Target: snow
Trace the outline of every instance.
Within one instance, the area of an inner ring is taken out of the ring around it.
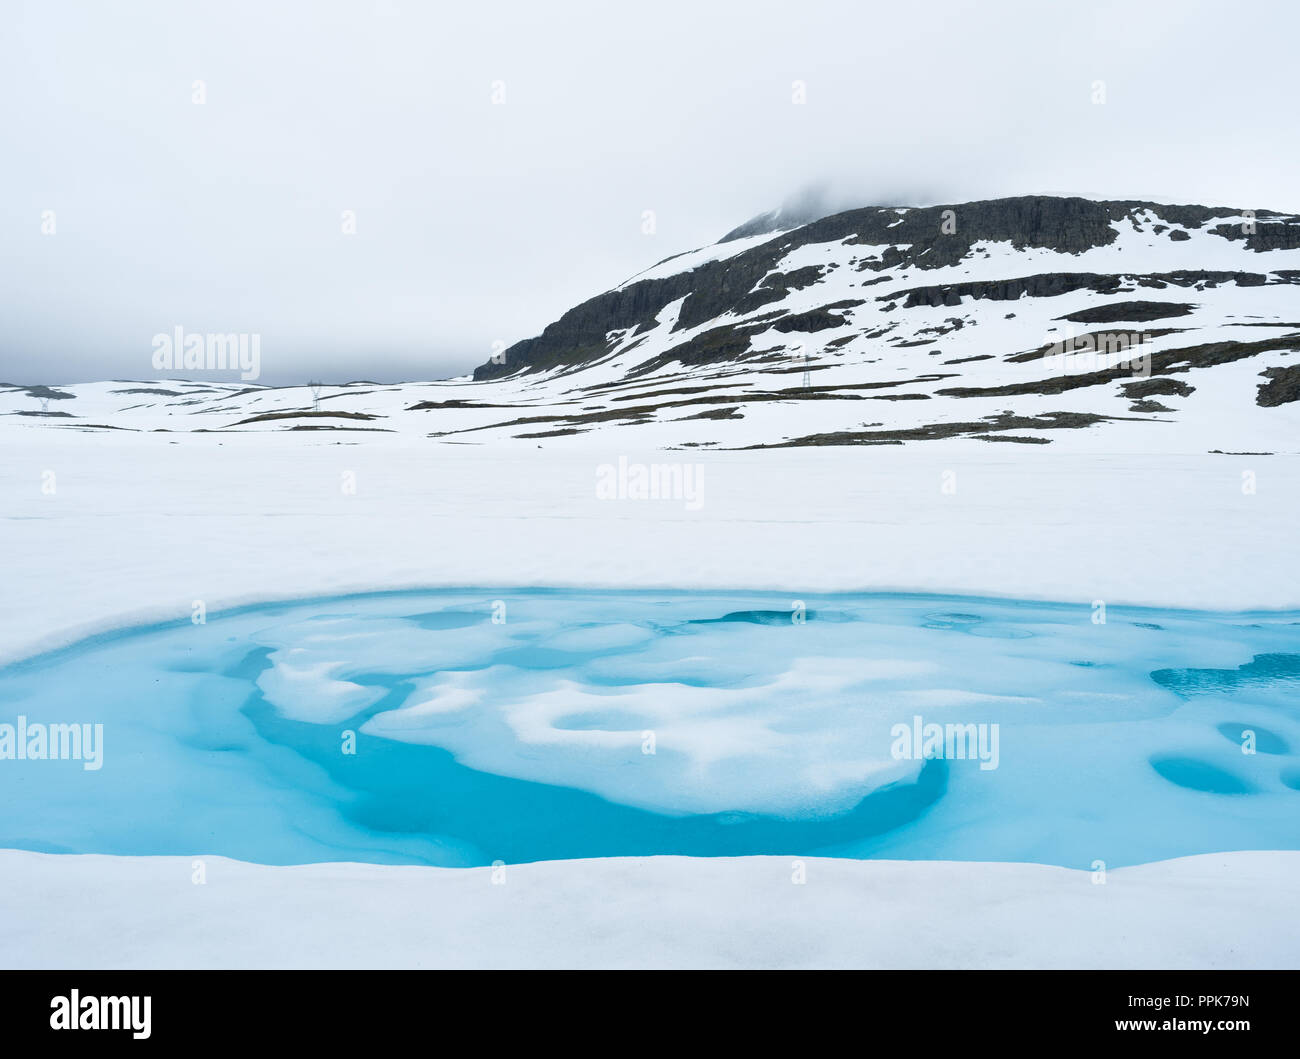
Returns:
[[[0,871],[7,893],[0,915],[0,951],[7,966],[23,968],[586,968],[1187,968],[1206,969],[1295,967],[1300,936],[1293,895],[1300,854],[1251,852],[1201,856],[1098,873],[1035,865],[757,858],[624,858],[527,864],[494,871],[336,864],[275,868],[208,858],[119,858],[2,851]]]
[[[1280,349],[1172,375],[1193,392],[1158,398],[1168,411],[1134,411],[1125,377],[1050,393],[1062,376],[1092,373],[1115,359],[1080,353],[1019,361],[1007,358],[1092,331],[1147,334],[1143,355],[1231,340],[1245,342],[1296,336],[1300,293],[1280,273],[1300,269],[1300,250],[1253,251],[1208,229],[1245,220],[1228,212],[1181,242],[1155,233],[1150,213],[1143,211],[1115,222],[1116,241],[1078,254],[992,242],[977,242],[962,262],[936,269],[862,270],[891,247],[835,241],[798,245],[772,264],[778,274],[821,265],[820,279],[740,316],[729,313],[677,331],[687,296],[661,307],[651,328],[609,332],[606,349],[586,364],[475,383],[466,379],[386,385],[326,385],[317,404],[306,387],[264,388],[229,379],[216,382],[91,383],[67,386],[44,408],[27,389],[0,387],[0,435],[79,431],[259,434],[323,428],[345,439],[377,432],[458,445],[513,447],[745,448],[832,432],[897,431],[940,424],[977,422],[1010,411],[1021,418],[1059,412],[1108,416],[1108,421],[1077,430],[1020,425],[1010,432],[1064,449],[1092,453],[1250,451],[1295,453],[1300,435],[1300,402],[1262,409],[1255,401],[1264,371],[1291,365],[1296,351]],[[1011,302],[963,298],[959,305],[905,307],[897,295],[917,287],[1023,277],[1043,273],[1118,274],[1122,286],[1106,294],[1087,289]],[[685,343],[725,325],[753,326],[750,359],[685,368],[671,359],[649,371],[640,370]],[[1190,313],[1145,323],[1072,324],[1064,316],[1130,299],[1189,305]],[[1141,286],[1137,277],[1180,270],[1267,273],[1262,285]],[[709,247],[662,262],[640,278],[689,271],[705,261],[721,260],[784,236],[767,234]],[[831,306],[846,322],[814,332],[779,331],[773,314],[798,315]],[[1026,394],[953,396],[943,391],[1020,385]],[[814,387],[832,390],[817,401],[798,399],[804,370]],[[730,407],[736,412],[721,418],[690,418]],[[153,370],[142,350],[141,371]]]
[[[1300,607],[1294,529],[1300,510],[1300,460],[1294,457],[1075,454],[954,442],[915,447],[688,454],[707,466],[709,489],[698,512],[672,502],[596,500],[596,469],[614,450],[456,448],[385,435],[256,434],[90,435],[31,430],[5,436],[0,471],[8,605],[0,616],[0,656],[9,660],[127,624],[188,616],[196,599],[212,612],[246,602],[383,588],[460,584],[763,588],[799,593],[867,588],[1231,609]],[[1293,923],[1282,897],[1299,863],[1295,854],[1233,853],[1117,870],[1103,889],[1084,873],[1032,866],[816,861],[807,887],[793,888],[783,859],[562,862],[509,869],[509,885],[494,888],[484,873],[359,866],[268,868],[213,860],[208,887],[191,886],[187,861],[1,853],[0,951],[9,965],[604,965],[1153,966],[1294,965],[1299,948],[1291,928],[1258,931],[1258,922]],[[466,681],[431,687],[428,710],[453,710],[482,687]],[[72,896],[95,911],[68,923],[58,910]],[[678,458],[682,453],[628,452],[633,459]],[[44,470],[56,471],[56,493],[42,493]],[[1242,492],[1244,470],[1256,472],[1257,492]],[[355,475],[356,495],[341,491],[342,471]],[[383,648],[400,657],[414,647],[397,641]],[[942,491],[947,471],[955,472],[956,493]],[[321,933],[319,922],[351,925]]]
[[[664,278],[694,269],[711,262],[726,260],[779,237],[785,232],[781,229],[710,245],[670,257],[631,277],[614,289],[621,289],[641,280]]]
[[[663,453],[604,444],[538,450],[454,447],[381,435],[272,434],[86,435],[36,430],[4,440],[0,471],[9,604],[0,615],[0,658],[12,659],[121,625],[189,616],[194,600],[203,600],[210,612],[246,603],[385,588],[463,585],[758,589],[798,592],[910,591],[1218,609],[1300,607],[1293,528],[1300,519],[1300,460],[1293,456],[1093,454],[955,440],[900,447]],[[707,487],[698,511],[678,501],[599,500],[597,468],[625,454],[633,461],[687,460],[704,466]],[[55,471],[56,493],[43,493],[44,471]],[[344,471],[355,476],[355,496],[341,489]],[[1242,488],[1247,472],[1254,474],[1254,493]]]
[[[1063,365],[1003,359],[1060,338],[1065,314],[1125,298],[1193,303],[1192,314],[1135,328],[1184,327],[1154,349],[1292,333],[1298,297],[1293,286],[1150,289],[882,312],[881,295],[915,286],[1056,272],[1297,269],[1300,251],[1253,252],[1202,230],[1177,243],[1121,220],[1116,244],[1075,256],[989,244],[952,269],[902,269],[877,286],[853,266],[886,248],[824,244],[796,249],[777,268],[833,263],[819,282],[757,312],[803,312],[852,297],[847,325],[808,336],[765,331],[753,346],[792,353],[789,361],[665,369],[628,383],[628,371],[730,317],[676,332],[682,301],[664,307],[648,335],[612,335],[608,356],[587,370],[472,381],[325,387],[318,410],[373,415],[374,419],[241,420],[314,407],[306,387],[267,389],[237,383],[109,382],[68,385],[46,410],[25,389],[0,387],[0,538],[7,556],[0,661],[10,661],[127,625],[188,617],[197,600],[211,613],[246,603],[395,588],[450,586],[775,589],[791,596],[862,589],[1232,610],[1300,609],[1300,403],[1265,410],[1254,403],[1261,371],[1293,361],[1284,351],[1176,375],[1197,388],[1169,413],[1135,414],[1115,383],[1046,395],[946,398],[936,389],[1044,380]],[[792,884],[789,858],[629,858],[507,866],[504,886],[487,871],[344,864],[273,868],[207,857],[208,883],[194,886],[188,858],[61,856],[0,850],[0,962],[10,966],[1296,966],[1300,949],[1292,896],[1300,854],[1268,851],[1207,855],[1110,870],[1104,887],[1089,872],[1029,864],[808,860],[806,884]],[[1018,415],[1087,410],[1125,418],[1089,429],[1013,431],[1051,440],[1042,447],[950,440],[895,447],[714,451],[822,432],[974,420],[1011,409]],[[265,639],[275,665],[264,689],[287,715],[318,720],[348,715],[375,695],[331,661],[327,620],[287,640]],[[559,690],[524,714],[492,699],[480,673],[423,680],[407,704],[368,723],[408,739],[487,700],[522,737],[556,738],[555,718],[578,707]],[[682,421],[703,407],[662,408],[636,424],[607,419],[574,436],[520,437],[561,424],[506,426],[511,420],[658,403],[638,396],[682,384],[734,399],[740,418]],[[599,467],[620,461],[703,466],[703,505],[597,497]],[[928,400],[843,400],[746,402],[746,395],[795,386],[805,341],[816,386],[903,382]],[[448,629],[438,642],[375,626],[372,650],[400,663],[471,645],[482,629]],[[782,236],[773,232],[669,259],[637,278],[678,273]],[[650,692],[618,708],[690,719],[692,703],[660,698]],[[929,346],[898,346],[956,317],[966,324]],[[831,788],[853,777],[829,758],[820,779]],[[411,409],[423,401],[507,407]],[[303,423],[366,429],[289,433]],[[887,326],[832,350],[827,340]],[[599,733],[564,730],[576,748]]]

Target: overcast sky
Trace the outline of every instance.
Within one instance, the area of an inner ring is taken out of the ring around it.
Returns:
[[[0,380],[27,384],[152,377],[152,336],[175,329],[260,334],[263,383],[439,378],[462,373],[586,299],[664,257],[704,244],[809,185],[827,185],[836,204],[934,204],[1020,193],[1060,193],[1300,211],[1300,140],[1296,134],[1298,7],[1274,2],[904,3],[715,1],[615,3],[220,0],[213,2],[6,2],[0,28]],[[344,234],[344,211],[354,211],[356,234]],[[805,84],[806,103],[793,103],[795,81]],[[654,211],[654,233],[643,233],[645,211]]]

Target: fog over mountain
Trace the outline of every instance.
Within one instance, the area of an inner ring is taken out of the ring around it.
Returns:
[[[855,206],[940,204],[1019,194],[1079,194],[1097,198],[1300,211],[1300,149],[1291,135],[1292,55],[1300,14],[1274,3],[1238,3],[1230,23],[1208,3],[1097,3],[1044,16],[1036,3],[899,5],[751,3],[744,14],[673,2],[617,11],[599,3],[433,6],[399,3],[231,3],[193,8],[152,1],[112,7],[77,1],[9,4],[0,41],[0,132],[6,145],[5,194],[0,197],[0,381],[27,384],[152,377],[152,339],[176,329],[260,335],[263,382],[429,379],[465,373],[587,299],[667,257],[709,244],[774,209],[799,222]]]

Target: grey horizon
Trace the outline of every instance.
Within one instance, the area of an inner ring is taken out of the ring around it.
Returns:
[[[1250,2],[1234,7],[1233,23],[1257,29],[1237,48],[1223,41],[1222,12],[1211,3],[1098,3],[1080,11],[1044,11],[1034,3],[938,4],[928,15],[845,3],[809,3],[793,21],[784,4],[708,8],[668,2],[641,16],[592,4],[500,6],[481,12],[335,2],[279,4],[272,12],[244,0],[202,13],[142,2],[131,20],[82,0],[58,8],[26,1],[13,5],[0,73],[0,124],[9,153],[0,224],[9,252],[0,261],[0,381],[24,385],[150,379],[149,338],[170,327],[263,335],[262,385],[361,379],[385,383],[466,375],[503,345],[533,336],[570,308],[665,258],[705,245],[781,203],[828,214],[863,206],[956,204],[1033,193],[1300,212],[1300,149],[1289,136],[1288,50],[1300,13]],[[356,235],[340,233],[341,211],[356,211]],[[41,235],[42,211],[55,210],[57,234]],[[655,211],[655,233],[642,235],[644,211]],[[205,82],[205,103],[190,102],[196,80]],[[505,104],[490,101],[496,81],[504,81]],[[793,103],[793,83],[802,82],[807,102]]]

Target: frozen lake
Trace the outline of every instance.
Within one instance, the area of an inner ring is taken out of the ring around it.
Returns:
[[[560,590],[452,589],[371,594],[273,604],[108,634],[0,669],[0,847],[51,852],[227,856],[271,865],[346,860],[455,866],[576,858],[673,854],[1031,861],[1088,869],[1227,850],[1300,848],[1300,613],[1235,614],[936,596]]]

